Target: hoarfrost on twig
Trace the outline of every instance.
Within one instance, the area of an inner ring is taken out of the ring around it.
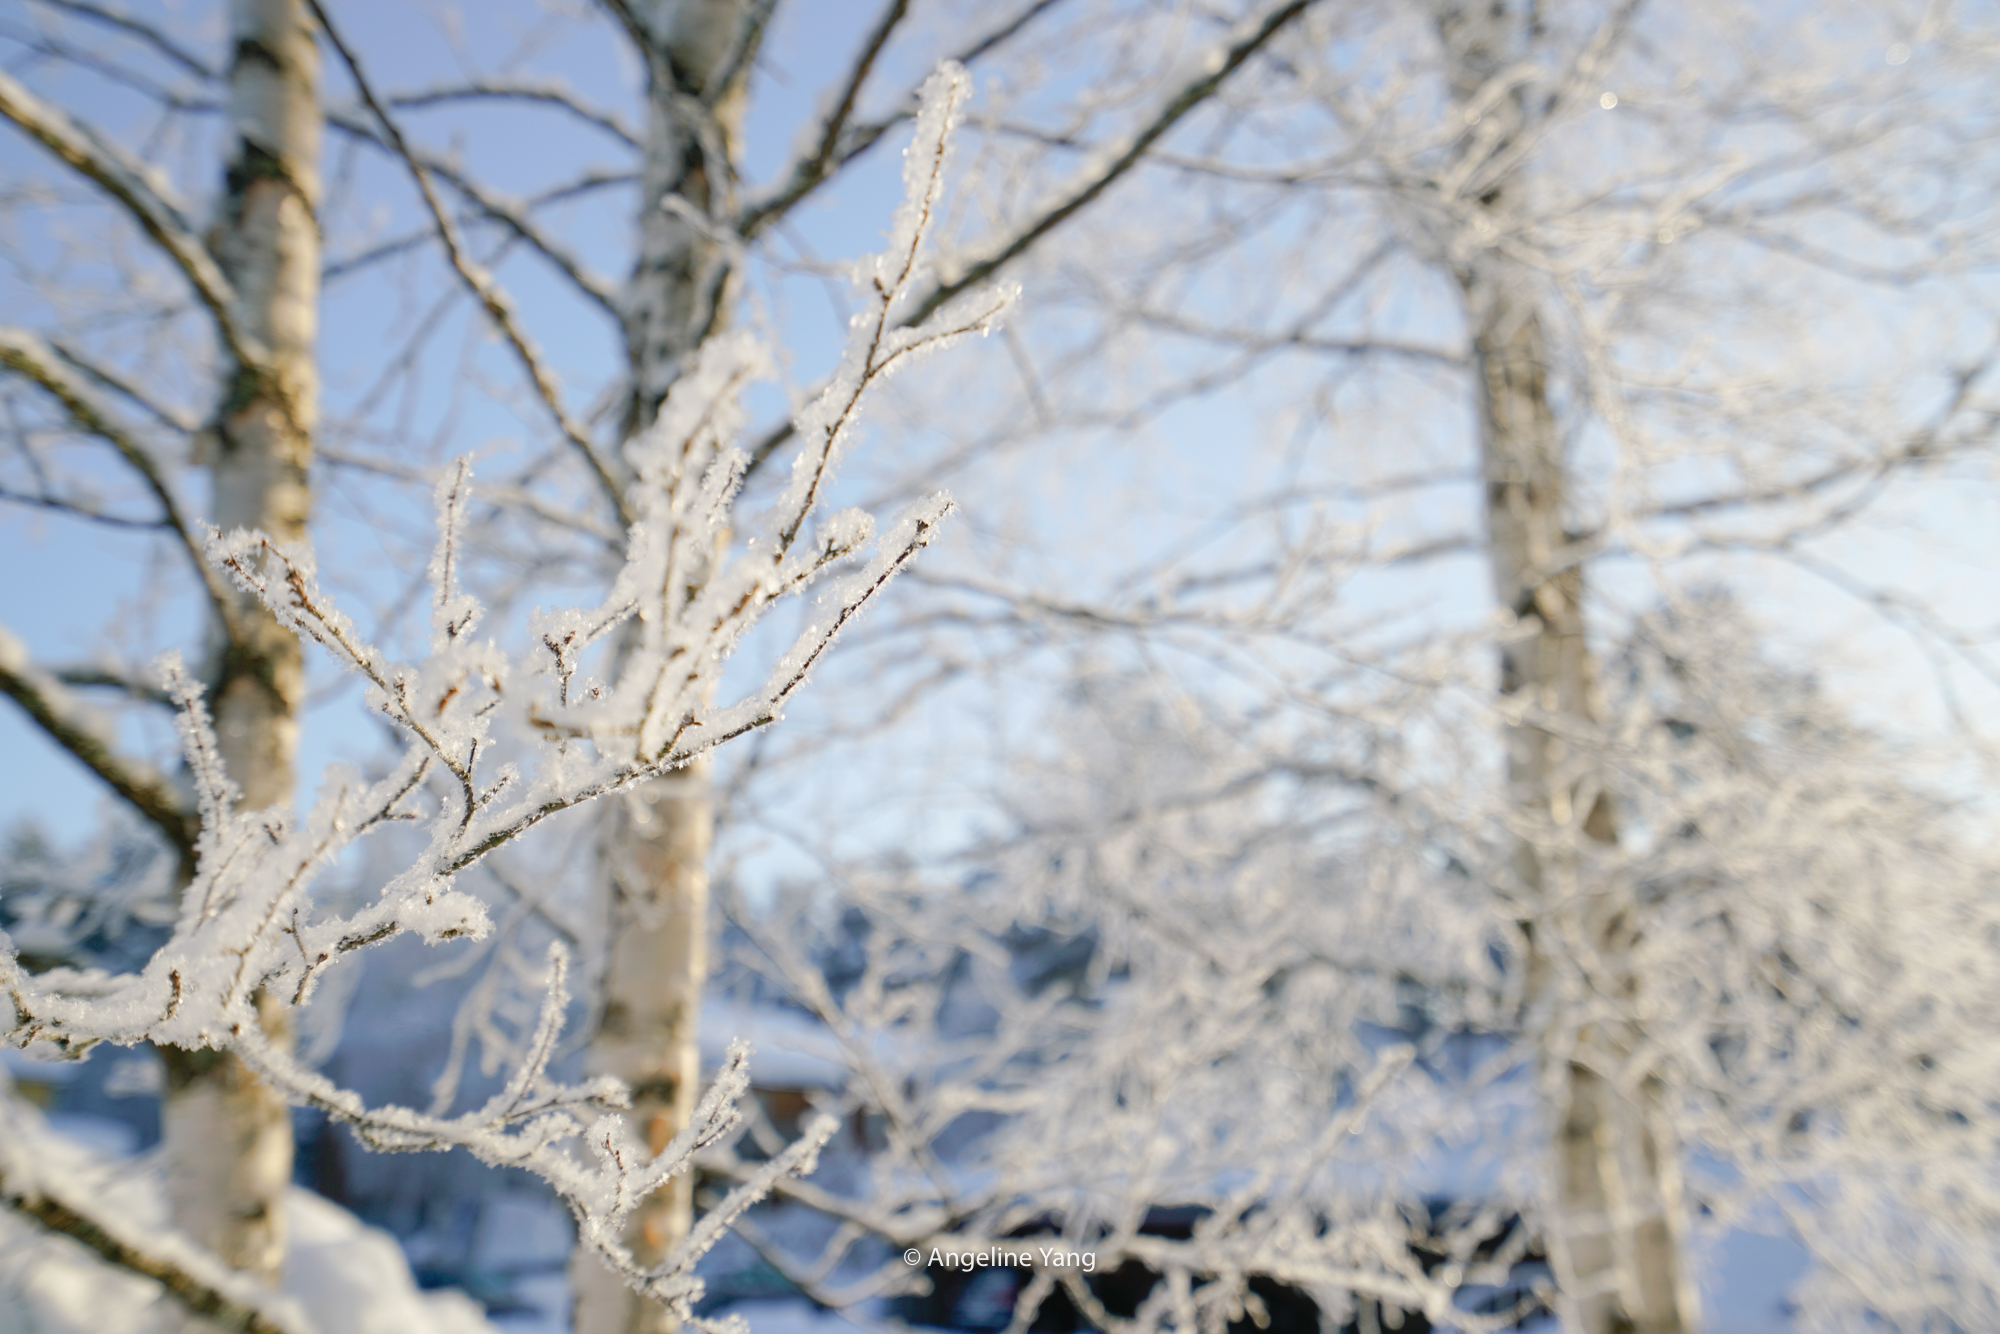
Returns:
[[[952,505],[943,494],[919,502],[877,537],[873,517],[853,511],[820,517],[834,468],[870,391],[914,356],[991,327],[1012,294],[973,293],[914,329],[893,329],[892,314],[924,278],[923,246],[941,188],[951,126],[971,87],[962,69],[944,67],[926,85],[890,250],[871,264],[870,306],[855,323],[833,382],[802,411],[792,484],[739,551],[730,550],[744,454],[730,443],[743,424],[739,392],[771,366],[765,349],[743,334],[712,339],[651,430],[627,449],[637,482],[625,564],[598,608],[537,615],[525,656],[471,636],[483,609],[457,576],[471,469],[463,460],[438,484],[431,637],[420,661],[399,663],[370,641],[318,582],[312,551],[252,532],[210,533],[207,556],[291,630],[367,681],[369,702],[401,736],[402,753],[381,779],[333,766],[304,817],[240,809],[197,685],[174,657],[161,664],[201,816],[196,868],[172,936],[137,973],[118,976],[64,969],[31,976],[0,933],[0,989],[9,1001],[0,1039],[78,1054],[103,1041],[231,1050],[290,1100],[324,1109],[382,1152],[464,1148],[488,1162],[526,1168],[548,1181],[577,1215],[580,1237],[629,1282],[689,1321],[701,1289],[692,1267],[735,1217],[784,1177],[809,1171],[834,1124],[823,1118],[739,1188],[660,1266],[642,1267],[619,1240],[629,1212],[737,1122],[748,1051],[737,1044],[685,1132],[650,1156],[620,1114],[629,1092],[609,1077],[565,1086],[547,1072],[567,1005],[565,948],[551,946],[541,1015],[509,1079],[484,1106],[458,1117],[367,1104],[266,1039],[255,1009],[260,992],[303,1004],[333,960],[408,931],[432,941],[485,936],[491,927],[479,899],[454,887],[458,875],[551,816],[658,775],[775,720],[841,630],[933,536]],[[421,849],[353,912],[315,911],[314,880],[348,848],[392,823],[415,821],[427,836]],[[818,595],[807,625],[754,693],[712,708],[723,666],[748,630],[786,596]],[[606,689],[584,693],[571,689],[581,655],[610,629],[636,619],[636,634]],[[498,764],[500,719],[541,742],[531,765]]]

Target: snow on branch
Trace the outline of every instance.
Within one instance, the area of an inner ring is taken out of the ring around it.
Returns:
[[[299,1334],[309,1328],[287,1301],[277,1299],[241,1274],[233,1271],[174,1232],[139,1237],[127,1221],[92,1209],[90,1182],[69,1179],[49,1166],[58,1159],[46,1147],[47,1133],[32,1111],[19,1105],[0,1076],[0,1205],[74,1240],[107,1263],[157,1282],[171,1299],[204,1322],[202,1327],[253,1334]]]
[[[306,1004],[325,969],[340,957],[407,931],[434,942],[489,932],[482,903],[455,885],[458,875],[550,816],[681,766],[727,741],[774,722],[837,635],[929,541],[952,506],[943,493],[918,503],[878,535],[873,517],[857,510],[824,515],[828,485],[866,398],[887,375],[926,351],[991,327],[1010,294],[973,293],[915,328],[895,328],[895,315],[924,276],[923,247],[940,190],[952,123],[970,88],[963,71],[948,66],[928,82],[890,250],[863,268],[869,297],[829,387],[801,413],[792,484],[762,519],[736,516],[741,390],[771,364],[756,342],[740,334],[712,341],[651,430],[627,449],[636,481],[625,565],[600,607],[537,614],[523,655],[471,636],[483,609],[457,578],[469,469],[462,463],[439,484],[431,640],[420,661],[400,662],[370,640],[318,582],[312,551],[251,532],[209,535],[208,557],[287,626],[366,681],[368,701],[401,736],[402,753],[379,779],[335,765],[304,815],[240,809],[199,689],[174,657],[162,663],[200,816],[194,873],[173,935],[137,974],[58,970],[30,976],[0,933],[0,1038],[78,1054],[103,1041],[231,1050],[292,1101],[321,1107],[383,1152],[464,1147],[488,1162],[526,1168],[550,1182],[577,1214],[583,1239],[632,1284],[688,1319],[699,1290],[692,1265],[736,1215],[785,1176],[809,1170],[833,1123],[821,1124],[744,1185],[660,1267],[643,1268],[618,1240],[631,1209],[735,1124],[748,1053],[738,1047],[681,1138],[650,1157],[620,1114],[630,1093],[610,1078],[563,1086],[547,1073],[567,1004],[565,951],[553,949],[540,1021],[514,1075],[486,1105],[457,1118],[365,1104],[265,1039],[255,1011],[259,992]],[[314,879],[355,843],[393,824],[414,824],[428,837],[367,902],[343,915],[314,904]],[[748,630],[782,599],[811,598],[805,626],[756,690],[718,706],[722,669]],[[591,644],[623,626],[608,684],[578,681]]]

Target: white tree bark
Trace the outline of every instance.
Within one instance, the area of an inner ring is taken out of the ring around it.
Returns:
[[[586,1058],[591,1074],[615,1074],[631,1086],[634,1122],[642,1128],[648,1153],[658,1154],[687,1122],[700,1092],[699,1012],[707,974],[708,858],[714,827],[708,764],[701,762],[641,786],[617,801],[604,825],[601,850],[614,912],[600,1023]],[[665,1308],[641,1295],[585,1251],[572,1266],[576,1334],[629,1334],[673,1328]],[[624,1240],[642,1264],[655,1264],[686,1238],[692,1223],[693,1176],[674,1177],[637,1209]]]
[[[624,314],[631,386],[623,427],[628,437],[649,427],[701,343],[725,323],[736,277],[732,255],[695,216],[723,217],[731,196],[748,68],[768,5],[754,0],[652,0],[625,9],[637,39],[650,46],[638,256]],[[616,1075],[633,1089],[633,1117],[656,1155],[687,1123],[700,1093],[699,1014],[708,971],[709,855],[715,832],[709,766],[699,761],[631,791],[613,805],[602,830],[601,853],[612,917],[600,1023],[586,1058],[591,1073]],[[586,1251],[572,1265],[575,1334],[652,1334],[675,1327],[665,1308],[637,1293]],[[625,1241],[642,1264],[657,1263],[687,1236],[692,1223],[692,1174],[675,1178],[635,1211]]]
[[[1541,1074],[1554,1141],[1550,1248],[1567,1326],[1586,1334],[1681,1334],[1697,1321],[1679,1255],[1679,1171],[1655,1079],[1628,1074],[1637,1038],[1623,1025],[1556,1017],[1558,952],[1582,946],[1616,998],[1629,1003],[1638,985],[1628,959],[1640,926],[1624,908],[1581,880],[1569,847],[1616,843],[1618,832],[1612,797],[1589,752],[1564,737],[1593,730],[1600,716],[1594,667],[1587,642],[1583,567],[1569,556],[1565,522],[1570,477],[1563,438],[1549,400],[1549,349],[1530,276],[1493,247],[1458,263],[1476,382],[1489,566],[1496,600],[1518,620],[1501,649],[1500,693],[1525,709],[1505,730],[1509,801],[1526,829],[1515,856],[1529,944],[1527,1006],[1531,1021],[1550,1025]],[[1518,84],[1495,102],[1491,93],[1533,41],[1533,16],[1502,0],[1442,6],[1439,20],[1456,101],[1467,108],[1466,123],[1498,122],[1467,132],[1467,152],[1496,165],[1483,181],[1475,166],[1463,202],[1488,236],[1502,236],[1522,185],[1504,166],[1510,137],[1524,129],[1528,110]]]
[[[650,425],[691,355],[709,335],[726,323],[736,275],[730,251],[698,219],[726,219],[735,193],[735,169],[750,60],[759,42],[767,0],[653,0],[629,7],[651,44],[637,258],[623,313],[632,387],[624,425],[628,437]]]
[[[1587,730],[1599,720],[1594,667],[1586,642],[1584,583],[1579,565],[1562,565],[1567,474],[1562,443],[1546,394],[1547,349],[1531,297],[1497,265],[1474,264],[1464,281],[1479,391],[1482,471],[1486,484],[1489,561],[1496,597],[1519,618],[1520,632],[1501,649],[1501,693],[1521,700],[1548,722],[1525,721],[1505,729],[1511,804],[1556,848],[1576,836],[1609,844],[1618,838],[1612,802],[1587,754],[1578,752],[1559,734],[1565,721]],[[1542,1079],[1551,1096],[1556,1202],[1552,1250],[1573,1325],[1589,1334],[1666,1334],[1692,1327],[1683,1303],[1675,1223],[1679,1205],[1672,1145],[1665,1140],[1655,1080],[1623,1091],[1610,1078],[1629,1064],[1634,1037],[1619,1026],[1557,1024],[1556,1031],[1575,1049],[1548,1051]],[[1628,998],[1637,981],[1624,962],[1637,928],[1600,894],[1578,885],[1570,859],[1541,851],[1525,837],[1517,850],[1517,873],[1532,902],[1529,1013],[1546,1019],[1555,951],[1586,940]]]
[[[231,9],[230,109],[234,134],[221,209],[209,243],[235,290],[237,323],[265,352],[261,366],[230,360],[212,444],[213,520],[223,530],[260,529],[283,543],[304,539],[310,504],[308,477],[317,394],[314,357],[320,260],[317,220],[321,126],[316,32],[300,0],[236,0]],[[171,1209],[178,1224],[233,1267],[275,1280],[284,1256],[282,1197],[292,1174],[293,1141],[287,1105],[231,1054],[167,1049],[168,1087],[162,1114]],[[291,806],[303,672],[299,641],[252,597],[237,592],[235,633],[220,639],[210,698],[223,761],[249,809]],[[259,1002],[268,1033],[281,1034],[286,1023],[282,1004],[267,996]]]

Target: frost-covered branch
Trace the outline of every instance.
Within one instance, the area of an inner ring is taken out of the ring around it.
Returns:
[[[486,1105],[458,1117],[364,1104],[266,1037],[256,1010],[260,993],[306,1005],[325,970],[343,956],[405,932],[433,941],[484,936],[491,928],[480,900],[456,887],[456,877],[548,817],[680,767],[729,740],[774,722],[840,632],[932,538],[952,504],[942,493],[920,502],[878,534],[872,516],[853,510],[826,515],[827,491],[867,398],[884,379],[925,352],[991,326],[1010,296],[976,293],[912,329],[894,321],[925,273],[924,245],[941,189],[951,129],[970,87],[962,71],[947,67],[928,84],[888,250],[861,269],[868,307],[856,320],[832,384],[801,412],[792,483],[766,515],[736,515],[742,390],[769,367],[769,356],[747,335],[712,340],[653,428],[627,445],[632,513],[624,566],[599,607],[536,614],[522,654],[475,636],[485,610],[459,576],[471,473],[463,462],[439,480],[429,645],[419,661],[399,662],[370,640],[319,583],[312,551],[253,532],[210,533],[208,557],[285,626],[366,682],[368,702],[401,741],[401,753],[378,778],[334,765],[303,816],[241,808],[198,687],[172,656],[162,666],[197,804],[194,868],[172,936],[136,974],[61,969],[31,976],[0,935],[0,1039],[78,1054],[101,1042],[230,1050],[289,1100],[322,1108],[379,1151],[464,1148],[489,1162],[528,1169],[548,1180],[576,1213],[583,1239],[629,1282],[685,1316],[699,1291],[691,1267],[734,1217],[783,1177],[808,1170],[833,1123],[823,1123],[744,1183],[661,1265],[642,1268],[619,1239],[637,1204],[733,1126],[747,1081],[744,1050],[736,1050],[683,1133],[659,1155],[647,1155],[621,1115],[629,1093],[611,1078],[561,1086],[547,1074],[567,1005],[565,950],[552,950],[540,1019],[514,1074]],[[313,882],[362,839],[410,823],[427,839],[370,898],[345,913],[318,910]],[[722,672],[747,633],[782,600],[809,600],[804,626],[754,689],[719,705]],[[68,734],[89,738],[58,704],[61,685],[8,652],[5,682]]]
[[[157,1282],[173,1300],[212,1327],[251,1334],[296,1334],[297,1328],[214,1285],[228,1273],[219,1266],[205,1277],[191,1271],[184,1255],[180,1264],[148,1252],[143,1242],[120,1235],[115,1224],[46,1189],[17,1188],[10,1174],[0,1169],[0,1202],[46,1229],[73,1239],[108,1264]]]
[[[271,1310],[258,1286],[172,1232],[164,1236],[137,1236],[127,1222],[94,1210],[79,1183],[68,1183],[44,1165],[51,1159],[42,1142],[46,1134],[32,1112],[20,1106],[0,1078],[0,1203],[51,1231],[66,1236],[112,1266],[158,1283],[169,1298],[213,1328],[245,1334],[301,1334],[305,1327],[292,1313]]]
[[[840,865],[841,911],[829,915],[812,894],[750,912],[740,896],[725,902],[748,943],[736,957],[758,979],[821,1020],[845,1070],[843,1109],[880,1127],[883,1141],[840,1177],[782,1185],[783,1196],[838,1221],[832,1240],[782,1267],[830,1298],[895,1284],[896,1266],[863,1275],[858,1264],[875,1248],[1090,1256],[1095,1277],[1086,1285],[1074,1264],[1026,1263],[1013,1319],[1025,1328],[1045,1300],[1065,1300],[1090,1316],[1098,1279],[1115,1270],[1127,1295],[1141,1267],[1154,1297],[1102,1327],[1135,1331],[1215,1328],[1241,1318],[1273,1284],[1310,1296],[1330,1325],[1348,1322],[1357,1300],[1464,1330],[1506,1328],[1539,1308],[1523,1281],[1532,1238],[1507,1190],[1447,1218],[1424,1212],[1438,1163],[1499,1110],[1476,1105],[1446,1032],[1408,1029],[1408,996],[1438,956],[1492,978],[1490,919],[1447,881],[1420,908],[1388,853],[1403,833],[1315,848],[1331,821],[1309,836],[1255,823],[1292,775],[1253,777],[1218,739],[1179,745],[1191,720],[1173,719],[1142,748],[1093,755],[1096,729],[1067,714],[1044,730],[1086,753],[1023,784],[1020,816],[1033,833],[969,853],[946,885]],[[1133,679],[1088,686],[1089,698],[1143,718],[1148,701]],[[1184,1231],[1163,1232],[1162,1215],[1195,1220]]]

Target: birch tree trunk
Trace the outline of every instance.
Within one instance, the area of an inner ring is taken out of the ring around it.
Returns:
[[[733,256],[697,218],[723,216],[731,198],[747,76],[770,4],[767,0],[654,0],[625,7],[632,35],[648,54],[648,101],[638,255],[624,314],[631,387],[623,424],[627,438],[650,427],[697,347],[726,322],[736,278]],[[709,855],[715,831],[709,765],[700,761],[632,791],[609,811],[600,843],[612,919],[600,1022],[586,1057],[591,1072],[615,1074],[633,1089],[633,1116],[655,1154],[686,1124],[700,1092],[699,1014],[708,971]],[[594,1258],[581,1253],[572,1268],[575,1334],[655,1334],[675,1328],[663,1307],[638,1295]],[[693,1177],[675,1177],[634,1213],[625,1241],[641,1264],[656,1264],[686,1236],[692,1221]]]
[[[1490,245],[1456,264],[1474,366],[1490,572],[1497,601],[1518,619],[1501,650],[1500,692],[1524,708],[1505,730],[1508,796],[1526,831],[1516,851],[1516,874],[1528,901],[1528,1011],[1532,1022],[1546,1022],[1556,1008],[1557,953],[1580,945],[1594,955],[1592,969],[1614,998],[1629,1004],[1638,986],[1629,960],[1639,927],[1628,910],[1585,882],[1570,848],[1618,840],[1613,798],[1588,750],[1564,738],[1590,732],[1600,719],[1594,668],[1587,642],[1583,570],[1566,552],[1565,512],[1570,482],[1564,444],[1549,398],[1549,352],[1530,277]],[[1583,1334],[1676,1334],[1694,1328],[1697,1312],[1678,1257],[1679,1171],[1655,1079],[1627,1087],[1636,1038],[1623,1023],[1556,1021],[1540,1075],[1550,1101],[1555,1196],[1549,1241],[1566,1323]],[[1503,0],[1441,6],[1440,21],[1456,104],[1469,108],[1494,79],[1530,52],[1534,19]],[[1527,104],[1519,86],[1478,115],[1500,123],[1468,132],[1469,150],[1500,160],[1527,118]],[[1522,185],[1503,171],[1466,189],[1487,236],[1503,236]]]
[[[1588,941],[1622,998],[1629,1000],[1637,984],[1627,963],[1636,924],[1579,880],[1576,866],[1559,849],[1578,837],[1609,844],[1618,838],[1612,802],[1587,754],[1574,750],[1561,734],[1566,722],[1586,730],[1598,721],[1593,666],[1586,642],[1583,575],[1576,564],[1554,573],[1564,548],[1565,469],[1560,436],[1547,400],[1543,330],[1520,284],[1493,264],[1475,262],[1463,278],[1479,392],[1479,424],[1491,572],[1496,596],[1519,620],[1519,630],[1501,649],[1501,693],[1526,703],[1530,719],[1505,728],[1510,802],[1540,836],[1523,839],[1516,852],[1517,875],[1537,910],[1530,924],[1529,1012],[1544,1016],[1550,1007],[1554,952],[1574,940]],[[1542,1081],[1550,1093],[1557,1195],[1552,1252],[1573,1325],[1589,1334],[1667,1334],[1691,1328],[1677,1252],[1677,1171],[1654,1081],[1623,1091],[1607,1075],[1625,1070],[1634,1039],[1622,1026],[1595,1023],[1574,1030],[1574,1051],[1548,1052]]]
[[[303,540],[309,511],[308,475],[317,396],[314,356],[320,262],[318,219],[321,122],[315,30],[299,0],[234,0],[231,11],[230,106],[233,136],[219,218],[210,236],[211,248],[236,289],[240,326],[268,352],[262,367],[230,361],[214,428],[212,514],[220,529],[259,528],[283,543]],[[288,1108],[232,1055],[168,1049],[168,1086],[162,1113],[170,1204],[175,1222],[232,1266],[275,1281],[284,1257],[282,1196],[290,1181],[294,1142]],[[252,596],[237,594],[234,634],[220,634],[209,696],[223,759],[248,808],[290,808],[303,676],[300,644]],[[261,998],[267,1031],[282,1031],[287,1021],[278,1001]]]

